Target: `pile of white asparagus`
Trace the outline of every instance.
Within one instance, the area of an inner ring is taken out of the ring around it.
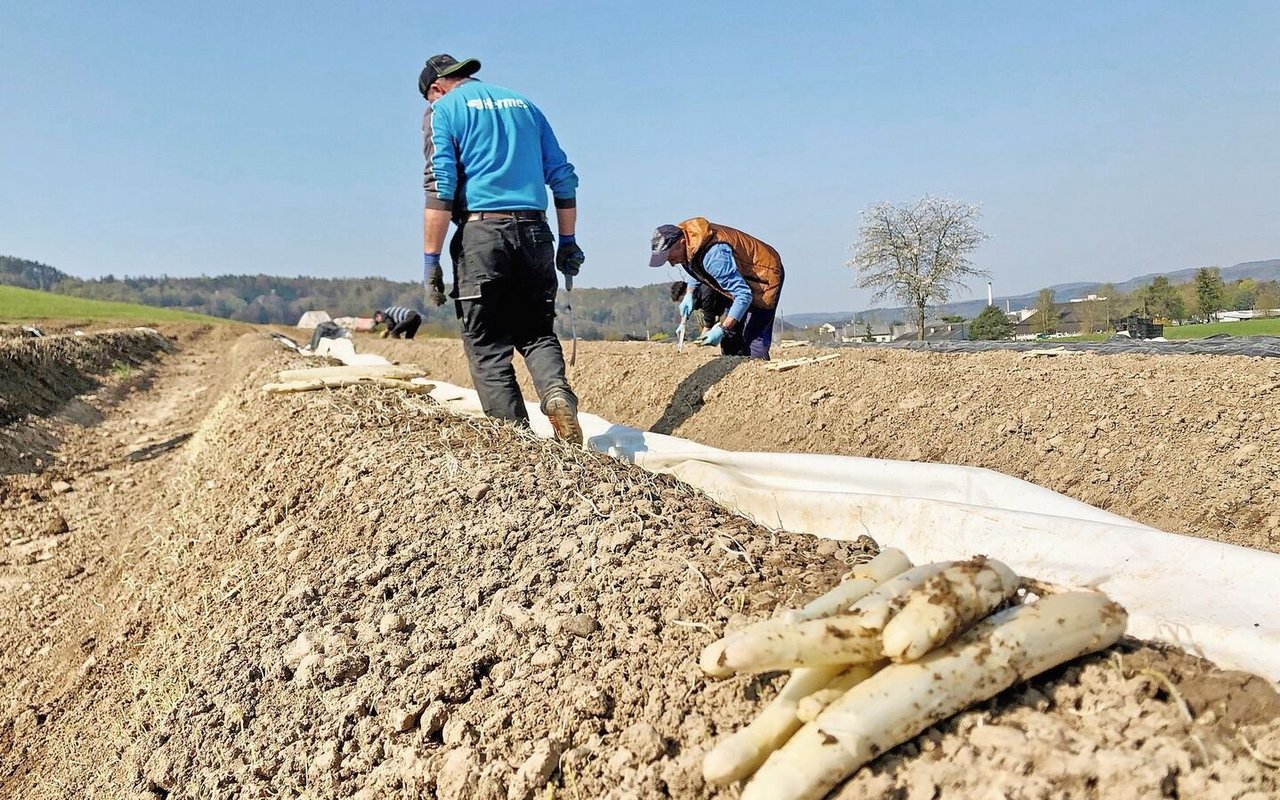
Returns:
[[[942,720],[1061,663],[1109,647],[1123,635],[1128,617],[1122,608],[1097,591],[1069,591],[1018,595],[1022,580],[1002,563],[980,556],[967,561],[933,563],[914,567],[900,550],[886,549],[871,561],[854,569],[837,587],[803,607],[754,624],[706,647],[699,664],[710,677],[791,669],[790,679],[752,724],[720,740],[703,761],[704,779],[718,785],[750,778],[742,793],[742,800],[818,800],[863,765]]]

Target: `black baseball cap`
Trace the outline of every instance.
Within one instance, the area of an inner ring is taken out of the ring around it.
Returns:
[[[470,58],[459,61],[450,55],[446,54],[438,54],[429,58],[420,74],[419,87],[421,94],[426,97],[430,86],[440,77],[467,77],[478,71],[481,67],[481,63],[478,59]]]
[[[651,241],[651,257],[649,267],[659,267],[666,264],[670,250],[683,239],[684,233],[680,228],[674,225],[667,224],[659,226],[654,232]]]

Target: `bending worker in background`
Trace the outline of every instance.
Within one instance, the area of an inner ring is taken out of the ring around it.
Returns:
[[[403,337],[410,340],[414,338],[422,322],[422,316],[415,310],[400,306],[392,306],[385,309],[375,311],[373,315],[373,322],[375,327],[383,323],[385,327],[381,334],[382,338],[398,338]]]
[[[481,66],[477,59],[460,61],[444,54],[430,57],[420,75],[419,90],[429,104],[423,119],[425,166],[424,283],[435,306],[445,302],[440,256],[451,219],[457,227],[449,245],[455,281],[452,293],[473,382],[486,415],[527,425],[529,415],[519,390],[512,361],[513,351],[519,350],[532,377],[544,413],[549,417],[558,438],[581,443],[582,433],[577,417],[577,398],[566,380],[563,350],[553,330],[558,267],[566,276],[566,289],[585,260],[575,240],[577,176],[541,111],[523,95],[473,78]],[[558,247],[546,219],[548,185],[553,193],[559,234]]]
[[[675,225],[662,225],[655,230],[651,243],[651,267],[681,264],[692,279],[681,305],[681,315],[687,317],[693,309],[695,292],[701,283],[730,301],[729,309],[697,342],[703,345],[720,344],[723,355],[748,356],[768,360],[772,337],[772,330],[784,278],[783,262],[774,248],[762,241],[735,229],[713,223],[702,217],[696,217]]]

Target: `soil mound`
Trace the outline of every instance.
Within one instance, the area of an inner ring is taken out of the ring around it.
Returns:
[[[798,348],[775,352],[775,358],[838,354],[836,359],[784,372],[769,372],[761,362],[712,356],[705,348],[688,347],[680,354],[670,344],[582,342],[570,378],[585,410],[629,426],[680,436],[730,450],[822,453],[957,464],[994,469],[1163,530],[1280,553],[1280,359],[1231,356],[1088,354],[1035,358],[1012,352],[945,354],[907,351]],[[458,340],[384,341],[362,335],[356,346],[424,366],[438,379],[471,386],[465,358]],[[517,368],[529,397],[534,392],[521,366]]]
[[[115,586],[113,632],[100,634],[64,686],[32,699],[29,684],[0,683],[0,796],[62,796],[73,787],[85,796],[171,798],[263,796],[493,798],[731,798],[737,789],[714,790],[700,781],[700,759],[712,740],[752,718],[783,682],[778,674],[707,682],[695,664],[700,649],[729,628],[800,603],[832,585],[848,565],[872,554],[874,541],[842,544],[762,529],[715,506],[684,484],[491,422],[448,415],[425,398],[364,387],[263,398],[258,388],[276,370],[302,364],[258,336],[239,343],[230,362],[257,365],[223,394],[189,443],[148,475],[163,484],[153,505],[139,508],[132,537],[146,537]],[[1001,787],[1011,797],[1236,796],[1280,791],[1273,771],[1248,752],[1274,753],[1280,745],[1280,701],[1266,681],[1220,670],[1191,657],[1129,642],[1111,652],[1061,668],[930,730],[861,771],[844,791],[847,797],[976,797]]]
[[[96,390],[108,382],[124,383],[135,376],[135,369],[174,349],[171,341],[154,330],[134,329],[82,335],[60,335],[37,338],[0,338],[0,476],[42,467],[57,443],[41,418],[57,414],[86,424],[97,417],[98,410],[76,400],[79,395]]]
[[[45,414],[56,410],[62,403],[97,386],[97,377],[116,369],[126,369],[140,365],[157,354],[172,349],[170,341],[153,329],[123,330],[81,336],[61,335],[36,338],[0,338],[0,425],[6,425],[28,414]]]

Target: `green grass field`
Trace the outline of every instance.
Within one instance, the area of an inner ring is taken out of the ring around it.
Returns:
[[[1226,334],[1234,336],[1280,336],[1280,317],[1246,320],[1237,322],[1184,325],[1180,326],[1164,325],[1164,337],[1170,340],[1184,340],[1201,339],[1220,334]],[[1050,343],[1059,342],[1102,341],[1109,339],[1114,334],[1108,333],[1096,333],[1088,335],[1056,338],[1045,340]]]
[[[80,322],[125,322],[143,324],[183,321],[193,321],[226,324],[229,320],[193,313],[134,304],[84,299],[71,296],[0,285],[0,323],[37,322],[47,320],[68,320]]]
[[[1274,317],[1225,323],[1214,323],[1164,327],[1164,334],[1167,339],[1197,339],[1219,334],[1227,334],[1235,336],[1254,336],[1265,335],[1280,336],[1280,317]]]

